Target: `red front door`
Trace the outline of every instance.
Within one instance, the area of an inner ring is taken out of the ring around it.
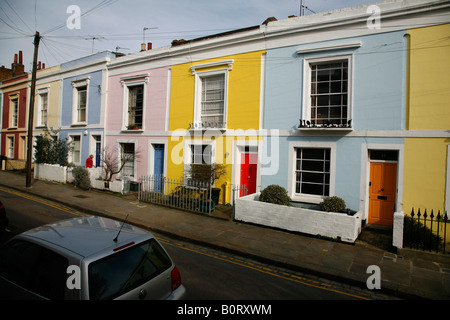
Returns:
[[[243,196],[254,193],[256,192],[257,162],[257,154],[243,153],[241,156],[241,174],[240,181],[241,189],[240,196]]]

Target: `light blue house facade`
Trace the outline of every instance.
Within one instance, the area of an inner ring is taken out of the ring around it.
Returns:
[[[309,31],[299,30],[297,39],[289,41],[290,45],[275,47],[267,50],[266,58],[263,125],[266,132],[262,162],[261,190],[272,184],[283,186],[291,198],[301,206],[307,207],[318,204],[328,197],[337,196],[344,200],[348,209],[363,212],[363,219],[370,223],[392,225],[393,213],[401,210],[403,174],[403,154],[405,121],[406,55],[407,41],[404,30],[379,30],[373,32],[362,25],[349,28],[344,26],[342,32],[336,32],[325,27]]]
[[[85,166],[85,162],[90,154],[94,155],[94,166],[100,166],[100,154],[104,147],[104,130],[106,118],[106,104],[108,83],[107,82],[107,65],[110,60],[115,58],[115,54],[111,52],[99,52],[99,53],[61,64],[61,85],[60,122],[60,130],[59,135],[61,139],[67,138],[71,145],[71,149],[68,157],[68,161],[76,165]]]

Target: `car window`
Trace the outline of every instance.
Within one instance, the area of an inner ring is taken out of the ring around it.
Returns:
[[[22,240],[13,240],[3,247],[0,253],[0,273],[3,277],[16,284],[24,288],[49,299],[63,299],[65,290],[66,283],[68,260],[64,257],[51,250],[30,242]]]
[[[153,239],[124,250],[92,263],[89,266],[89,291],[90,299],[95,300],[112,299],[125,293],[150,280],[169,268],[171,265],[171,260],[157,242]]]

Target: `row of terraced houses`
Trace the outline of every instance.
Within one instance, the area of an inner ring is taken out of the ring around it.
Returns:
[[[205,162],[224,163],[228,173],[214,183],[223,190],[222,203],[232,202],[232,186],[245,185],[252,194],[272,184],[283,186],[295,202],[317,204],[327,197],[338,196],[344,199],[349,209],[362,212],[363,221],[375,224],[392,225],[394,212],[409,212],[413,206],[445,211],[450,205],[450,1],[410,0],[388,0],[371,6],[365,5],[279,20],[270,17],[260,25],[195,39],[173,41],[170,46],[144,50],[130,55],[102,52],[37,71],[33,132],[35,137],[50,129],[58,129],[59,138],[71,140],[70,162],[84,166],[88,155],[94,154],[94,165],[99,166],[101,154],[107,149],[138,155],[114,179],[128,178],[136,182],[141,176],[160,174],[173,179],[183,178],[188,164]],[[25,159],[31,74],[23,74],[4,80],[1,85],[1,155],[12,161]]]

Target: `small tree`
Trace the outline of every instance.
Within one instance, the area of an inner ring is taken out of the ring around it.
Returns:
[[[120,146],[115,150],[108,147],[105,148],[101,157],[100,161],[105,172],[105,176],[104,181],[111,181],[114,175],[120,173],[123,169],[126,163],[132,162],[139,157],[139,152],[134,152],[133,154],[125,153],[122,147]]]
[[[67,159],[70,148],[66,137],[64,140],[58,139],[57,134],[60,132],[57,130],[51,130],[53,131],[46,130],[44,133],[36,137],[35,144],[35,162],[38,163],[56,164],[63,165],[67,164]]]
[[[191,179],[197,182],[206,183],[210,185],[213,185],[215,181],[221,177],[226,175],[226,165],[214,163],[215,164],[190,164],[188,173],[190,178]]]

